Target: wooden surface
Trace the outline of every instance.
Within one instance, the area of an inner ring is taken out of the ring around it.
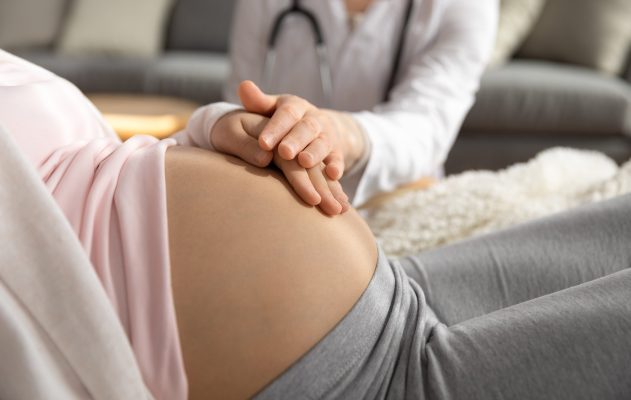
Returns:
[[[424,177],[419,180],[400,187],[391,192],[380,194],[373,197],[364,204],[359,207],[359,209],[367,209],[379,207],[401,195],[416,190],[425,190],[429,188],[437,182],[436,178]]]
[[[95,105],[114,129],[123,141],[136,134],[152,135],[161,139],[169,136],[185,127],[190,115],[199,107],[197,103],[183,99],[164,96],[128,94],[92,94],[87,96]]]

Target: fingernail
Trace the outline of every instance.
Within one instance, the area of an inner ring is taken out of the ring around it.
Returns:
[[[327,167],[327,168],[326,172],[329,177],[334,180],[338,180],[342,177],[341,176],[338,169],[334,167]]]
[[[270,148],[272,144],[271,140],[272,139],[268,136],[263,137],[262,135],[261,139],[265,145],[266,147]]]
[[[312,162],[313,158],[311,154],[304,152],[301,154],[305,154],[302,157],[304,161],[304,163],[310,167],[312,166]]]
[[[293,159],[294,158],[295,150],[293,146],[285,143],[284,145],[283,143],[283,151],[288,158],[289,156],[289,159]]]

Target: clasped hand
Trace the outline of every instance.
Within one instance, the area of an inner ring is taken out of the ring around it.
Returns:
[[[210,139],[214,148],[221,152],[236,156],[253,165],[264,168],[273,162],[283,173],[298,196],[309,205],[317,206],[327,215],[335,215],[346,212],[350,207],[347,196],[343,191],[339,181],[344,171],[344,156],[340,135],[333,119],[326,110],[321,110],[298,96],[285,95],[275,96],[264,94],[252,81],[243,81],[239,87],[239,94],[245,110],[234,111],[219,119],[210,133]]]

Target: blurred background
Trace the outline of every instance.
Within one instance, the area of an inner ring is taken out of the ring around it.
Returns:
[[[500,21],[495,51],[483,79],[476,103],[469,114],[446,164],[448,174],[471,169],[498,169],[530,158],[543,149],[560,145],[602,151],[620,163],[631,158],[631,0],[501,0]],[[192,111],[200,104],[221,100],[223,83],[229,72],[228,48],[234,0],[0,0],[0,47],[40,65],[73,82],[93,100],[124,139],[135,132],[166,136],[180,129]]]

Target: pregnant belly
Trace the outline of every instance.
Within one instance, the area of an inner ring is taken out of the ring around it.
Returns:
[[[361,218],[353,211],[331,218],[304,204],[296,197],[282,177],[272,171],[251,167],[233,158],[191,148],[172,148],[167,152],[166,169],[169,234],[174,297],[183,352],[190,388],[190,398],[243,398],[251,396],[277,377],[328,333],[350,310],[368,285],[375,269],[377,254],[374,238]]]

